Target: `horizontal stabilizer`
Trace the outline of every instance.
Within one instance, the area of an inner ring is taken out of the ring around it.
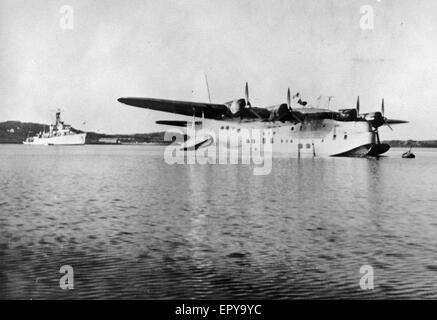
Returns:
[[[168,120],[159,120],[161,121],[156,121],[156,124],[172,126],[180,127],[184,127],[191,126],[193,122],[191,121],[186,121]],[[201,125],[202,123],[202,121],[197,121],[196,120],[195,125]]]
[[[386,123],[391,124],[403,124],[408,123],[408,121],[400,120],[391,119],[387,119],[386,122]]]

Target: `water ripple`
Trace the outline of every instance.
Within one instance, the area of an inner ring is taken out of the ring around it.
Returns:
[[[0,298],[41,299],[126,298],[137,299],[212,299],[338,299],[437,298],[437,286],[434,280],[437,274],[437,219],[433,187],[437,184],[436,151],[418,154],[417,161],[404,162],[397,155],[377,160],[355,159],[275,159],[272,174],[262,177],[254,176],[249,166],[167,166],[162,158],[162,147],[85,146],[78,148],[31,148],[0,145]],[[75,290],[67,291],[59,289],[60,268],[63,264],[74,267]],[[364,291],[359,287],[360,269],[364,265],[372,265],[375,276],[375,290]]]

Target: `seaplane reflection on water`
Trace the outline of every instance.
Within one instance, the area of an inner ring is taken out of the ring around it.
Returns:
[[[407,123],[407,121],[389,119],[385,117],[384,98],[382,102],[381,111],[361,114],[359,96],[355,108],[343,109],[336,111],[313,107],[301,99],[299,93],[291,97],[289,88],[286,102],[268,107],[253,107],[250,102],[248,85],[246,82],[245,97],[222,104],[192,102],[147,98],[118,98],[119,102],[136,107],[178,114],[193,117],[193,121],[182,121],[162,120],[155,123],[177,127],[191,127],[200,132],[185,142],[183,146],[184,150],[195,150],[209,147],[213,145],[219,149],[238,148],[242,145],[232,146],[226,141],[215,141],[225,131],[230,135],[238,135],[241,130],[261,130],[266,133],[261,136],[244,139],[241,143],[261,145],[270,143],[273,155],[282,154],[292,157],[310,156],[314,157],[347,156],[351,157],[378,156],[386,152],[390,149],[389,145],[381,143],[378,128],[385,125],[392,129],[391,125]]]

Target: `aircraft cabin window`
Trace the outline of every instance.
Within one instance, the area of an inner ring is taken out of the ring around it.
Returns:
[[[221,126],[220,129],[223,130],[224,128],[224,126]]]
[[[333,138],[333,140],[336,140],[336,135],[334,133]]]
[[[263,138],[262,141],[263,144],[265,144],[265,138]]]
[[[346,140],[348,136],[347,135],[346,133],[344,136],[345,141]]]
[[[248,138],[246,141],[247,144],[250,144],[250,140]]]
[[[273,144],[274,143],[274,139],[272,137],[271,139],[271,143]]]
[[[294,127],[291,127],[291,131],[294,131]]]
[[[284,143],[288,143],[288,139],[284,141],[286,142]]]
[[[229,126],[226,126],[226,130],[229,130]]]
[[[303,144],[299,143],[298,145],[298,149],[302,149],[303,148]]]
[[[290,140],[290,143],[293,143],[293,140]]]
[[[306,144],[306,148],[309,149],[311,148],[311,145],[310,144]]]

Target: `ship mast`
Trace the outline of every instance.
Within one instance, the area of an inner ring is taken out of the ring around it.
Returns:
[[[57,110],[56,115],[56,124],[57,126],[60,122],[60,110]]]

